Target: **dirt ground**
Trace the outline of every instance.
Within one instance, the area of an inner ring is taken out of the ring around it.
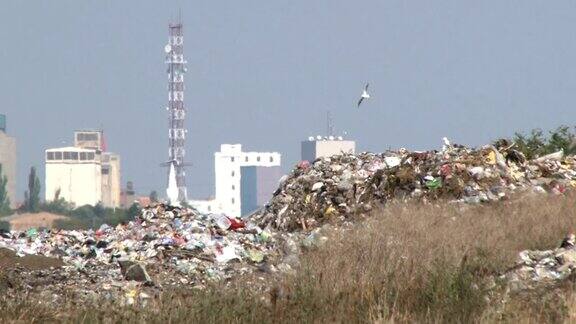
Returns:
[[[18,214],[7,217],[2,219],[3,220],[9,222],[12,230],[26,230],[32,227],[38,228],[39,227],[52,228],[56,220],[64,219],[68,218],[65,216],[59,215],[46,212],[40,212],[38,213],[30,213]]]
[[[40,270],[59,267],[63,266],[64,264],[60,259],[52,258],[47,257],[39,255],[27,255],[22,257],[18,257],[14,251],[4,248],[0,248],[0,271],[5,270],[16,268],[22,268],[26,270]]]

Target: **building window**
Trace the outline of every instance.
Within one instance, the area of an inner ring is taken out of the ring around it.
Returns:
[[[261,158],[259,155],[257,158],[257,162],[260,162]]]
[[[232,171],[231,174],[232,177],[236,176],[235,175],[235,171]]]
[[[80,152],[80,155],[79,156],[81,161],[87,160],[87,153],[85,152]]]
[[[234,162],[235,160],[235,158],[233,157],[231,157],[231,162]]]
[[[71,159],[74,160],[78,160],[78,152],[71,152]]]
[[[47,160],[54,160],[54,152],[47,152]]]
[[[235,200],[233,197],[231,200],[232,204],[235,204]]]
[[[87,159],[90,160],[94,160],[95,156],[96,155],[92,152],[88,152],[87,155]]]
[[[274,159],[271,155],[269,160],[271,161],[269,162],[274,162]]]
[[[245,162],[248,162],[249,161],[249,157],[247,155],[245,158]]]
[[[54,152],[54,159],[57,160],[62,160],[62,152]]]
[[[232,190],[235,190],[235,185],[232,185]]]
[[[71,158],[71,153],[73,152],[64,152],[64,156],[63,154],[64,160],[70,160]]]
[[[98,134],[96,133],[78,133],[77,136],[77,140],[80,141],[97,141],[98,139]]]

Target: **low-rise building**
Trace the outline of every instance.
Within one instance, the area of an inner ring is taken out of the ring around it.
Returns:
[[[134,185],[132,181],[127,181],[126,186],[121,192],[120,204],[121,208],[127,208],[131,207],[134,203],[136,198],[136,193],[134,187]]]
[[[95,205],[99,203],[106,207],[116,208],[121,206],[121,179],[120,156],[114,153],[107,152],[103,134],[101,130],[79,130],[74,132],[74,146],[49,149],[45,151],[46,166],[45,197],[47,201],[53,200],[58,192],[60,197],[78,206],[87,205]]]
[[[102,201],[102,184],[101,153],[97,150],[74,147],[64,147],[45,150],[45,164],[46,168],[45,189],[45,200],[50,201],[60,197],[78,206],[87,205],[95,205]]]
[[[301,141],[301,160],[312,162],[319,158],[342,154],[355,154],[355,141],[345,140],[341,137],[327,136],[324,137],[320,136],[315,137],[311,137],[306,141]]]

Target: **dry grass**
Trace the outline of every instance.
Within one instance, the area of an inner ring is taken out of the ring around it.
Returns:
[[[556,322],[576,320],[576,295],[572,295],[573,285],[571,281],[556,290],[516,296],[505,304],[499,303],[493,289],[488,289],[486,279],[503,272],[513,264],[519,251],[526,249],[546,249],[556,247],[564,236],[576,229],[575,196],[563,197],[541,197],[500,203],[488,206],[443,206],[403,205],[391,206],[377,213],[370,219],[351,229],[331,231],[326,245],[305,253],[299,271],[278,283],[273,283],[269,293],[264,296],[251,293],[249,287],[233,289],[218,287],[204,291],[189,291],[185,294],[167,294],[155,304],[142,310],[129,309],[111,306],[94,309],[71,308],[66,305],[58,317],[50,308],[25,301],[0,300],[0,307],[9,311],[0,313],[0,322],[16,319],[30,323],[33,319],[63,321],[62,313],[67,313],[65,319],[76,322],[98,322],[112,319],[119,322],[308,322],[491,322],[495,321],[518,322]]]

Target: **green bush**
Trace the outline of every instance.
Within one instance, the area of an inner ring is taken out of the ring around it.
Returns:
[[[515,144],[515,148],[520,151],[529,159],[535,158],[561,150],[562,150],[567,154],[572,154],[576,153],[576,144],[575,140],[576,136],[575,128],[571,128],[567,126],[561,126],[549,132],[547,137],[541,129],[534,129],[527,134],[521,133],[515,133],[513,140]]]
[[[4,230],[9,231],[10,229],[10,223],[6,221],[0,221],[0,230]]]

